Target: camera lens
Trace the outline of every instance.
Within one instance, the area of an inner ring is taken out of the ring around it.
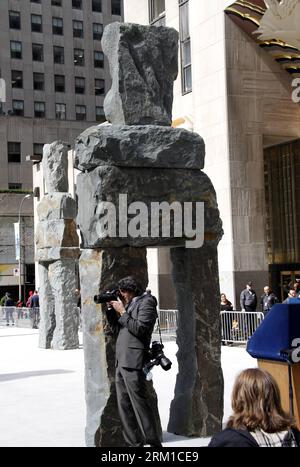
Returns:
[[[167,357],[163,356],[162,358],[161,356],[160,362],[160,366],[166,371],[167,371],[171,368],[172,364],[172,363]]]

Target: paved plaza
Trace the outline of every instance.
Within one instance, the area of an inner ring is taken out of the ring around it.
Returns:
[[[82,343],[82,333],[80,333],[80,349],[63,351],[38,349],[38,330],[0,325],[0,332],[0,447],[85,447],[85,434],[84,365]],[[165,355],[173,361],[172,370],[165,372],[159,367],[153,368],[154,383],[158,396],[160,413],[164,434],[163,443],[165,447],[206,446],[210,439],[190,438],[180,437],[166,432],[169,414],[169,407],[172,400],[177,371],[176,358],[177,345],[173,340],[164,342]],[[225,382],[224,421],[230,413],[230,393],[235,375],[244,368],[256,366],[256,360],[252,359],[242,347],[222,347],[222,364]]]

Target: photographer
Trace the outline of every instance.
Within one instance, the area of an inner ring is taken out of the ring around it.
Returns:
[[[147,355],[150,345],[152,332],[157,318],[156,299],[149,294],[143,292],[142,288],[133,277],[126,277],[118,282],[119,298],[108,303],[114,308],[108,308],[107,316],[110,326],[118,330],[118,335],[116,343],[116,390],[119,413],[123,428],[123,433],[126,444],[132,447],[141,447],[147,444],[157,447],[162,447],[157,427],[157,421],[155,416],[159,417],[158,410],[156,415],[150,407],[147,395],[147,383],[142,369],[149,359]]]

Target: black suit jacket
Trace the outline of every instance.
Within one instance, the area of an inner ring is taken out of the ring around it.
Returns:
[[[152,332],[157,318],[156,299],[149,294],[146,293],[133,299],[128,306],[126,312],[119,319],[117,314],[114,310],[108,311],[107,315],[109,323],[111,327],[118,330],[118,335],[116,345],[116,365],[126,368],[141,370],[148,358],[148,352],[150,345]]]

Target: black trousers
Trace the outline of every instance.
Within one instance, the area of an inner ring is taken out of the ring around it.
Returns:
[[[141,447],[147,444],[158,447],[162,447],[156,427],[155,415],[150,408],[148,397],[147,383],[141,370],[137,370],[119,367],[116,368],[116,377],[115,381],[119,413],[123,428],[123,434],[126,444],[133,447]]]

